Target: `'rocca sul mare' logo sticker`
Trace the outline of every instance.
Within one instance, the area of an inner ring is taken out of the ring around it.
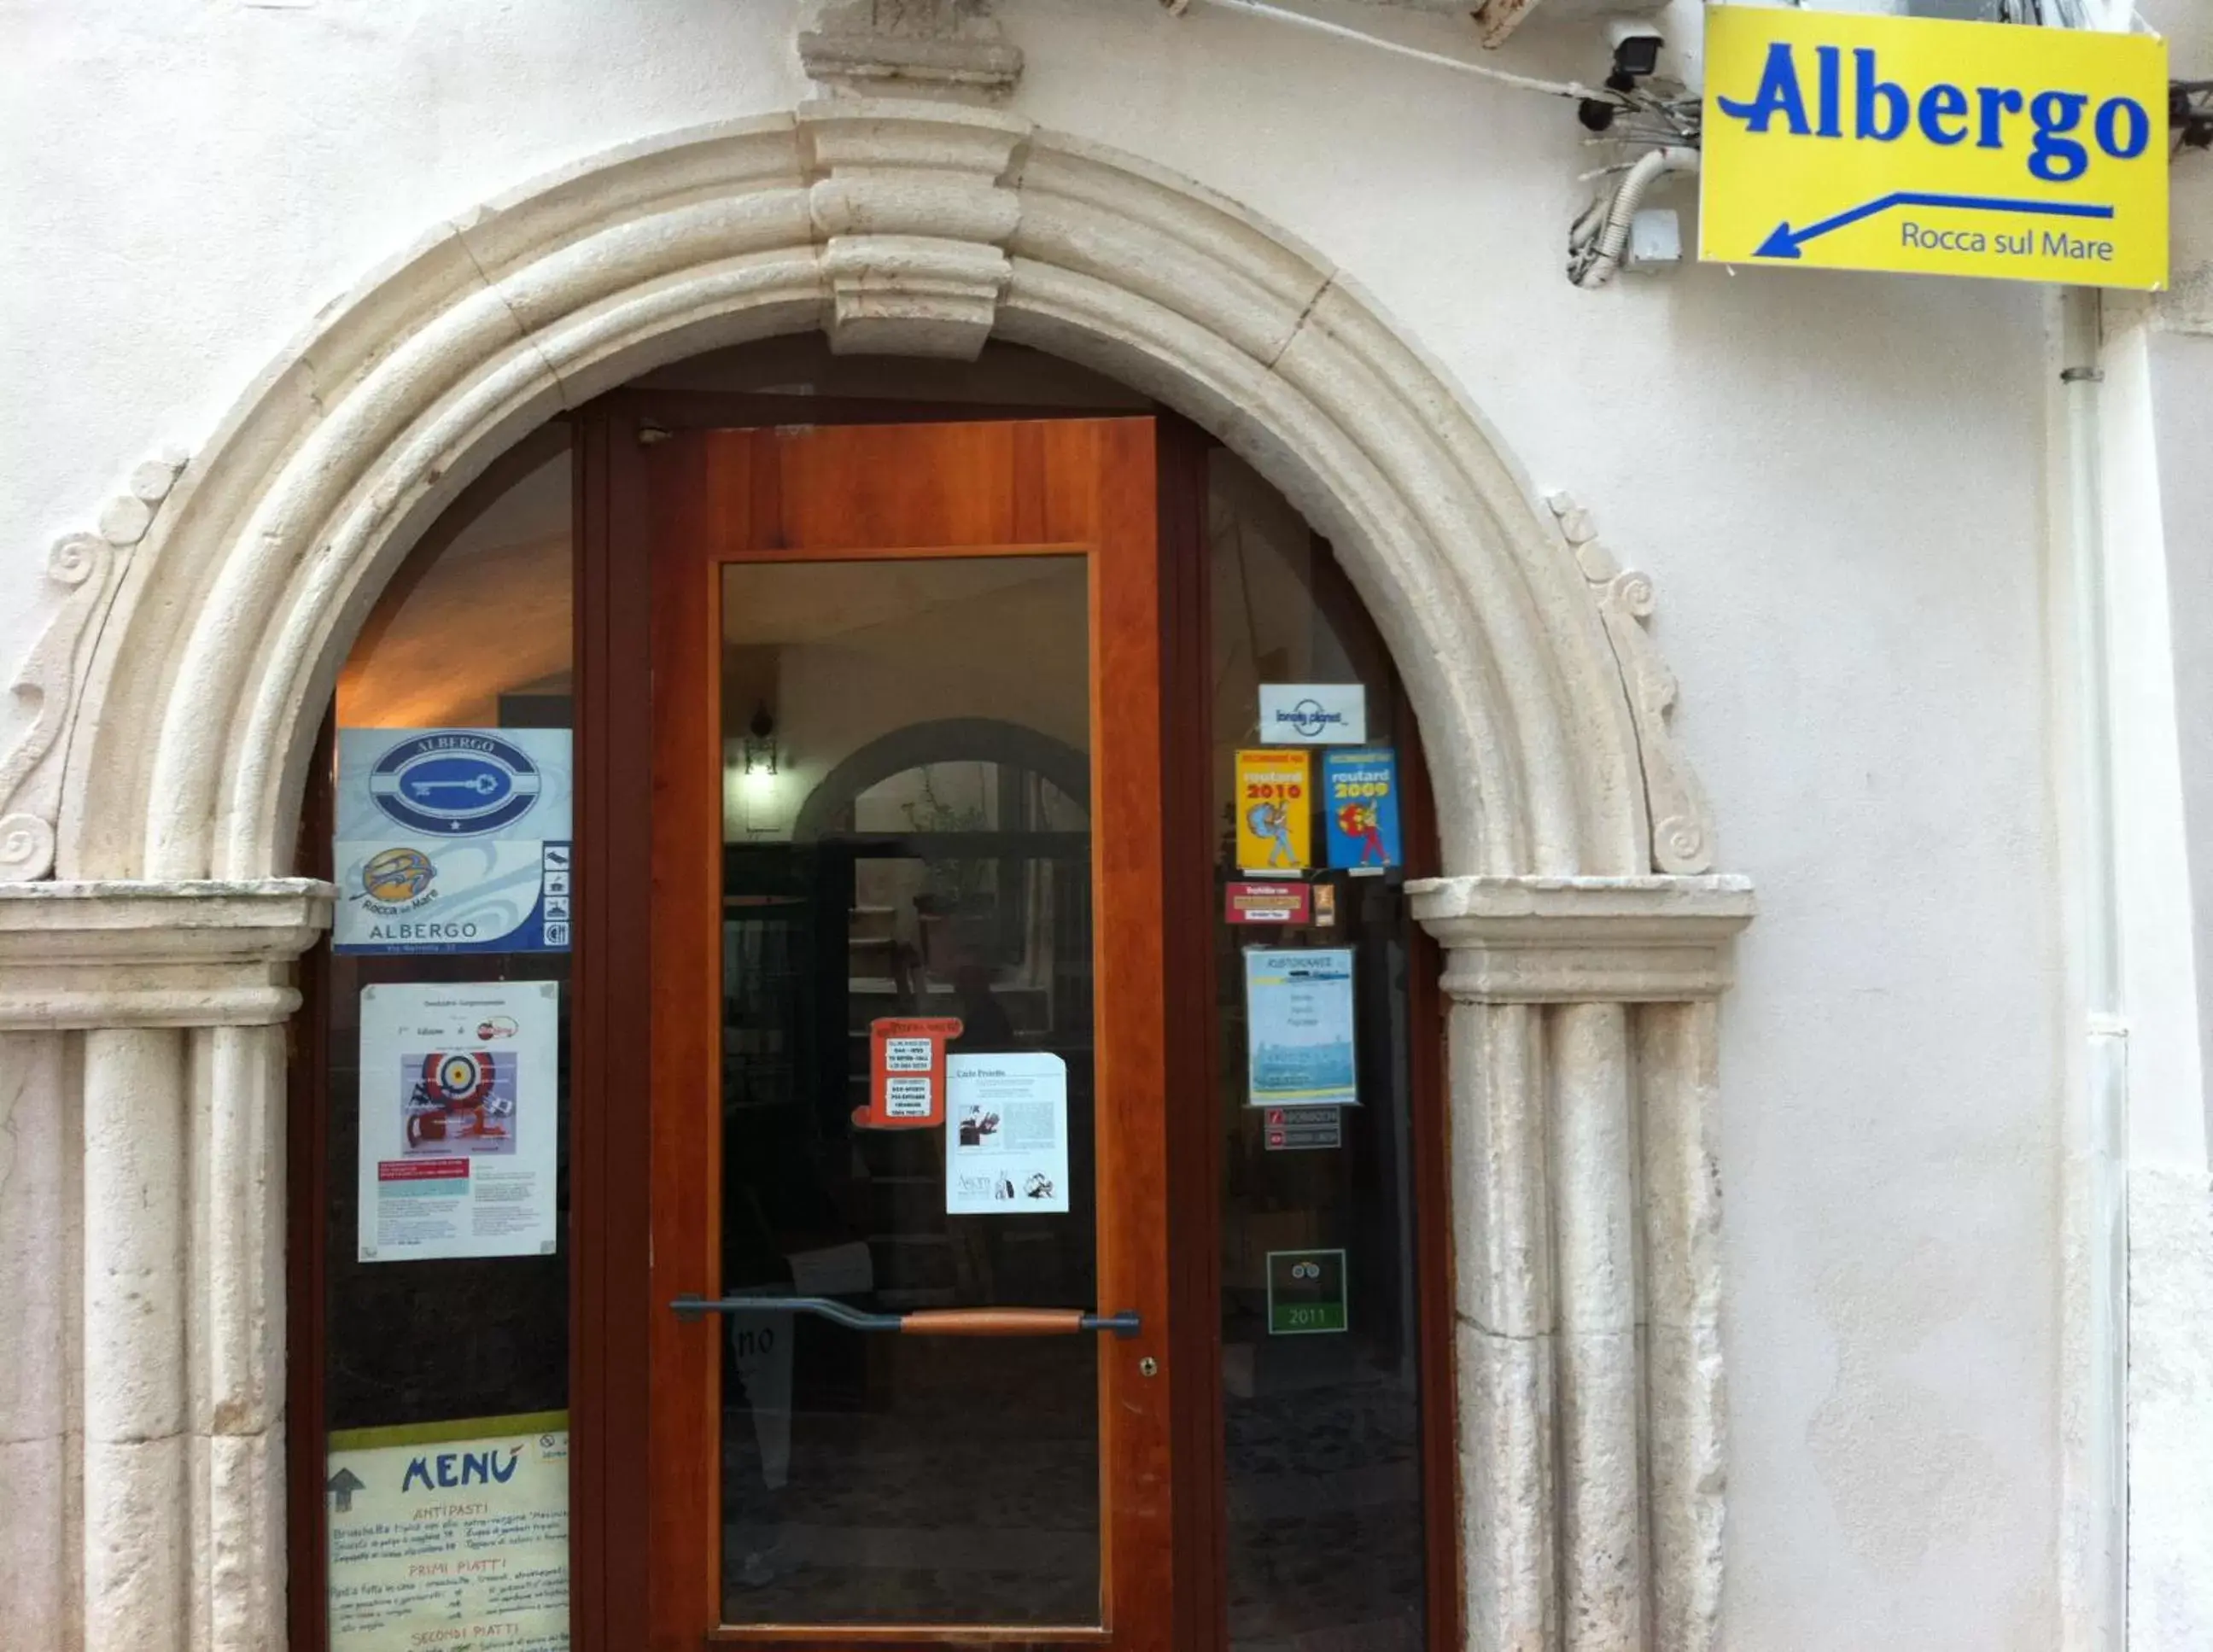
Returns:
[[[528,813],[539,798],[542,781],[535,765],[518,747],[496,735],[439,730],[395,745],[376,765],[368,779],[371,799],[387,816],[411,832],[437,836],[482,836],[501,832]]]
[[[406,847],[396,847],[378,852],[364,865],[362,875],[363,889],[370,900],[395,909],[419,898],[436,876],[436,866],[421,850]]]

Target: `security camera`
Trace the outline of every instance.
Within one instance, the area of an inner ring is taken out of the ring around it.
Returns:
[[[1655,74],[1664,38],[1651,23],[1619,19],[1609,24],[1608,34],[1612,49],[1612,71],[1606,82],[1613,89],[1625,91],[1632,89],[1637,81]]]

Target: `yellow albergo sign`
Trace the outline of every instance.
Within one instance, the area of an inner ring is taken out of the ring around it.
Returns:
[[[1976,276],[2140,289],[2163,288],[2168,270],[2167,50],[2155,36],[1723,5],[1706,11],[1700,258],[1710,261]]]

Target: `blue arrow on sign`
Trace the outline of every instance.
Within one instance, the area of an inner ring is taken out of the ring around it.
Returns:
[[[2112,205],[2027,200],[1953,194],[1894,192],[1795,231],[1787,222],[1779,224],[1755,250],[1756,257],[1794,259],[1800,257],[1800,248],[1808,241],[1897,206],[1948,207],[2003,212],[2111,220],[2116,214]]]

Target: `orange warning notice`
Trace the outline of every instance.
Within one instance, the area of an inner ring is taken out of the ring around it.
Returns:
[[[961,1033],[964,1023],[958,1017],[877,1018],[870,1025],[871,1070],[869,1105],[855,1110],[852,1119],[857,1127],[870,1129],[911,1129],[939,1125],[944,1119],[946,1043]]]

